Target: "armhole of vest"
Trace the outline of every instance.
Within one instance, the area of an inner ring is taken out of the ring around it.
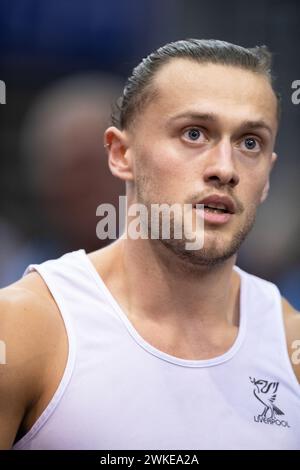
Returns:
[[[24,274],[35,271],[40,275],[46,284],[57,306],[63,321],[68,343],[68,352],[67,359],[64,371],[60,381],[52,397],[46,407],[26,434],[12,446],[12,450],[22,450],[23,447],[31,441],[46,423],[55,410],[66,390],[74,370],[76,355],[76,338],[71,317],[60,294],[55,287],[52,280],[43,266],[39,265],[30,265],[27,269]]]
[[[284,317],[281,294],[277,286],[274,283],[273,285],[276,295],[275,295],[278,308],[278,317],[280,329],[281,342],[283,346],[284,360],[286,367],[287,372],[291,378],[293,387],[298,395],[300,400],[300,384],[296,375],[293,369],[289,355],[285,326]]]

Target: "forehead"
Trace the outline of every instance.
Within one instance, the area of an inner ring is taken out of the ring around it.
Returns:
[[[234,66],[214,64],[202,64],[186,59],[173,59],[159,70],[153,80],[153,85],[156,92],[155,97],[147,107],[145,111],[148,118],[168,118],[177,113],[188,111],[212,112],[221,118],[229,118],[236,121],[252,118],[267,121],[270,126],[276,128],[277,120],[277,103],[275,95],[266,77],[262,75]]]

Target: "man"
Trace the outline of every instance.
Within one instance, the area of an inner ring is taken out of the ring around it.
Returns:
[[[299,357],[300,317],[280,295],[275,285],[242,271],[235,264],[238,248],[253,225],[257,207],[267,197],[270,172],[277,156],[273,152],[278,125],[279,107],[270,76],[270,55],[265,47],[249,49],[216,40],[187,40],[169,44],[159,49],[139,64],[127,82],[113,126],[105,131],[105,141],[112,173],[126,182],[128,204],[141,203],[149,209],[156,203],[189,205],[193,223],[204,219],[204,246],[196,250],[187,250],[185,234],[177,240],[173,232],[169,239],[147,237],[136,239],[124,235],[110,246],[88,255],[82,250],[28,269],[27,275],[1,292],[1,338],[6,346],[6,364],[1,366],[0,439],[3,448],[30,449],[300,449],[300,374]]]

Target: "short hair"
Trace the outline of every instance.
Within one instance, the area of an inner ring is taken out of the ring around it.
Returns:
[[[275,79],[271,71],[272,55],[267,46],[263,45],[252,48],[247,48],[224,41],[211,39],[207,40],[201,39],[186,39],[169,43],[159,48],[150,54],[145,58],[134,68],[125,85],[122,96],[119,98],[113,108],[111,117],[113,125],[121,129],[128,128],[134,118],[143,108],[153,96],[154,91],[152,86],[153,78],[160,68],[174,58],[183,58],[192,60],[199,63],[209,63],[233,66],[239,67],[265,76],[268,80],[277,98],[277,116],[279,121],[280,113],[280,95],[275,89],[274,83]]]

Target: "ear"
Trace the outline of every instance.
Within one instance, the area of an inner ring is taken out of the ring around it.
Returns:
[[[271,171],[277,159],[277,155],[274,151],[272,154],[271,160],[269,173],[267,181],[262,192],[262,193],[260,201],[261,203],[265,201],[268,195],[269,190],[270,186],[270,182],[269,177]]]
[[[128,149],[128,136],[125,131],[122,131],[115,127],[111,126],[105,131],[104,136],[104,146],[108,152],[108,161],[109,167],[113,175],[125,181],[133,180],[132,167],[132,162],[130,157],[130,153]]]

